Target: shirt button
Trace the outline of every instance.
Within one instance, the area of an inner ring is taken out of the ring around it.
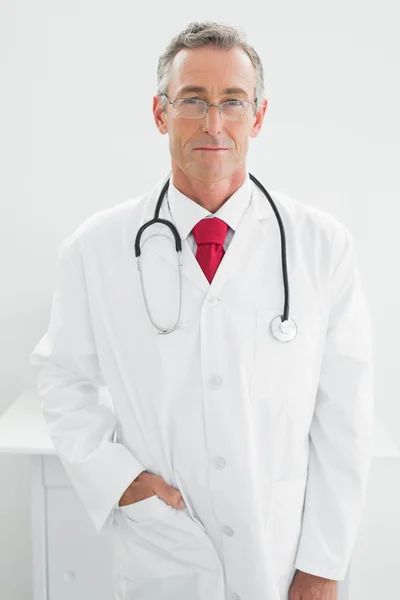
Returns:
[[[222,529],[225,534],[230,537],[232,537],[234,535],[234,531],[228,526],[224,526]]]
[[[218,457],[214,459],[213,460],[213,465],[216,469],[220,470],[224,468],[225,468],[226,462],[222,457]]]
[[[219,298],[215,296],[213,296],[209,298],[208,301],[211,304],[216,304],[219,300]]]
[[[216,375],[212,377],[211,377],[209,381],[210,386],[214,388],[218,388],[221,387],[222,383],[222,380],[220,376]]]

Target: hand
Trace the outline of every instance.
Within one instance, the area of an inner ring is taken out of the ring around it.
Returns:
[[[168,484],[159,476],[143,470],[125,491],[121,497],[119,502],[119,506],[124,506],[149,498],[154,495],[157,495],[172,507],[180,510],[186,507],[179,490]]]
[[[335,580],[328,579],[297,570],[290,587],[288,600],[337,600],[337,581]]]

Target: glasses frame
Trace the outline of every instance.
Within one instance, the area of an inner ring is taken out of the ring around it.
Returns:
[[[204,104],[204,111],[202,117],[186,117],[182,116],[181,118],[184,118],[192,120],[197,120],[203,118],[207,113],[210,106],[218,106],[219,115],[221,116],[222,106],[232,101],[226,101],[220,104],[209,103],[199,98],[195,98]],[[191,98],[176,98],[172,101],[167,95],[164,93],[159,96],[167,98],[168,102],[174,106],[177,100],[186,100]],[[256,114],[257,108],[257,99],[255,99],[255,103],[248,101],[240,100],[236,100],[246,104],[252,104],[254,116]]]

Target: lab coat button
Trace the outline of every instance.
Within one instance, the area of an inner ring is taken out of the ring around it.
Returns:
[[[217,375],[210,378],[210,385],[215,388],[217,388],[221,386],[222,384],[222,378]]]
[[[232,537],[234,535],[234,531],[228,526],[224,526],[223,529],[223,531],[227,536]]]
[[[214,459],[213,460],[213,466],[217,469],[221,470],[221,469],[225,468],[226,462],[222,457],[218,457]]]
[[[219,298],[215,296],[213,296],[209,298],[208,301],[211,304],[217,304],[217,303],[219,300]]]
[[[230,595],[230,600],[240,600],[240,596],[236,593],[235,592]]]

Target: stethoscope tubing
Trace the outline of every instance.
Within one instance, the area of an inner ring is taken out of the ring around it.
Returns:
[[[284,307],[283,314],[275,319],[271,324],[271,330],[274,336],[281,341],[291,341],[296,335],[297,331],[297,327],[293,320],[289,318],[289,304],[290,296],[287,267],[286,244],[286,238],[284,226],[278,210],[273,200],[267,190],[255,176],[249,173],[250,178],[261,190],[268,200],[275,215],[280,230],[282,274],[284,289]],[[159,218],[162,203],[169,186],[170,178],[168,178],[163,187],[160,193],[155,210],[154,218],[141,226],[136,235],[134,247],[140,273],[142,289],[143,294],[151,322],[158,329],[160,333],[168,333],[174,330],[179,320],[180,312],[180,307],[177,321],[173,328],[167,330],[156,325],[152,318],[148,309],[148,303],[143,286],[142,271],[140,267],[140,259],[141,255],[140,242],[143,232],[149,227],[154,224],[160,223],[165,225],[169,228],[175,239],[175,248],[179,258],[179,268],[182,264],[181,254],[182,252],[182,244],[180,236],[175,226],[171,221]],[[280,318],[280,329],[278,338],[277,331],[278,325],[276,320]],[[292,333],[287,335],[291,327]],[[287,339],[282,339],[286,335]]]

